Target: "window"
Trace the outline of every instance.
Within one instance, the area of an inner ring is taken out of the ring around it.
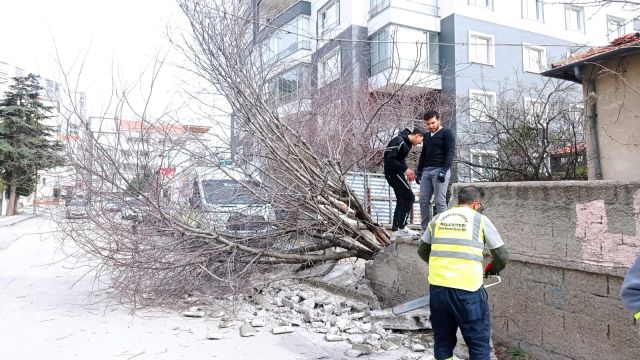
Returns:
[[[270,80],[268,84],[268,90],[271,96],[280,102],[285,103],[299,98],[300,92],[304,89],[308,79],[308,69],[305,67],[296,67]]]
[[[264,63],[268,65],[284,58],[300,50],[311,50],[311,45],[309,38],[309,18],[305,16],[301,16],[286,24],[274,32],[267,43],[262,53]]]
[[[473,32],[469,32],[469,63],[477,63],[482,64],[493,65],[495,64],[494,41],[495,43],[494,36],[490,35]]]
[[[544,11],[543,13],[544,5],[543,0],[522,0],[522,16],[524,19],[528,19],[540,21],[544,21]]]
[[[566,29],[568,30],[584,32],[584,10],[582,7],[567,5],[565,5],[565,21]]]
[[[619,37],[625,34],[625,25],[626,21],[623,19],[607,16],[607,37],[609,41]]]
[[[332,29],[339,24],[340,12],[339,13],[340,2],[336,0],[333,0],[328,3],[321,9],[318,12],[318,31],[319,35],[321,35],[328,31]]]
[[[543,47],[534,46],[525,44],[523,44],[523,70],[526,72],[540,73],[542,71],[546,68],[547,61],[546,56],[546,49]]]
[[[546,116],[545,111],[545,102],[539,99],[529,98],[527,96],[524,100],[524,113],[526,121],[532,126],[536,126],[544,120]]]
[[[472,5],[481,7],[492,8],[493,2],[493,0],[469,0],[469,5]]]
[[[491,180],[495,174],[495,170],[490,168],[496,166],[497,162],[497,152],[488,150],[475,150],[471,149],[471,163],[476,166],[471,166],[471,176],[472,180],[478,181],[487,180]]]
[[[496,95],[494,92],[490,92],[478,90],[469,90],[469,105],[470,121],[482,121],[487,122],[491,121],[491,117],[495,116],[496,110]]]
[[[390,67],[391,63],[391,56],[390,52],[391,46],[388,27],[374,34],[371,38],[371,75],[374,75]]]
[[[426,32],[427,45],[428,57],[429,71],[438,73],[439,69],[439,37],[438,33],[432,32]]]
[[[371,18],[390,6],[390,0],[370,0],[370,4],[369,17]]]
[[[640,18],[635,18],[633,22],[633,29],[636,31],[640,31]]]
[[[338,48],[325,57],[319,62],[318,67],[318,87],[321,87],[339,78],[341,70],[340,67],[340,53]]]

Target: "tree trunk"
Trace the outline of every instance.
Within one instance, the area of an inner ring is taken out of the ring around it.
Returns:
[[[11,216],[16,214],[17,206],[17,178],[16,173],[12,174],[11,183],[11,188],[9,202],[7,206],[7,216]]]

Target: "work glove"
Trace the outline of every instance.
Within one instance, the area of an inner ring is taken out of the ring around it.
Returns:
[[[444,183],[446,178],[446,171],[442,170],[438,173],[437,178],[440,183]]]
[[[484,271],[484,277],[486,278],[490,275],[499,275],[499,273],[493,271],[491,266],[491,262],[490,262],[486,264]]]

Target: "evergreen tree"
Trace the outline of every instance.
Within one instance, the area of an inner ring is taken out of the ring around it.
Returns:
[[[62,147],[59,143],[53,140],[52,130],[43,123],[51,109],[40,102],[40,94],[42,90],[38,76],[30,74],[25,77],[14,77],[13,81],[0,104],[0,176],[10,191],[7,215],[13,215],[17,208],[17,199],[19,195],[33,191],[33,186],[37,178],[37,171],[62,165],[63,161],[59,153]]]

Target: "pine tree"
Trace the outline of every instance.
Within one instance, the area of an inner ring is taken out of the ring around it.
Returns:
[[[18,195],[31,192],[39,170],[55,167],[64,164],[60,153],[62,146],[52,138],[52,130],[43,123],[51,109],[40,102],[40,94],[42,90],[38,76],[30,74],[25,77],[13,77],[14,82],[10,87],[4,98],[0,103],[0,177],[9,188],[10,194],[7,215],[13,215],[17,208],[17,201]]]

